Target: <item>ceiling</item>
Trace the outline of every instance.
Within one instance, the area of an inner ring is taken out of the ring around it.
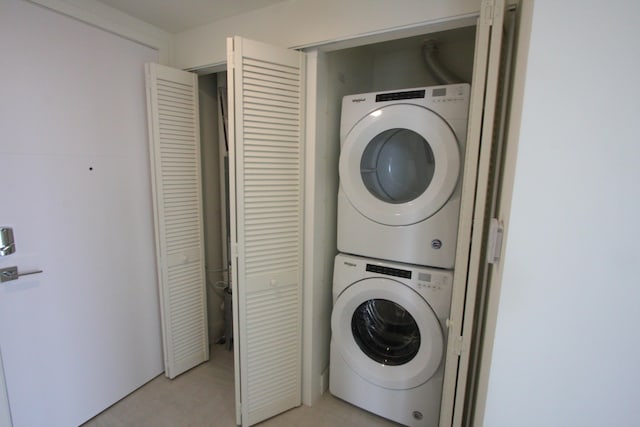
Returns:
[[[268,6],[285,0],[99,0],[100,2],[120,11],[160,28],[171,33],[176,33],[217,20]]]

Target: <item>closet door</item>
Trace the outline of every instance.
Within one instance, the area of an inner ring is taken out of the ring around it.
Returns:
[[[440,423],[440,427],[470,425],[469,415],[473,408],[474,395],[475,363],[473,356],[478,354],[478,350],[473,348],[481,339],[478,317],[478,310],[482,308],[481,297],[484,290],[484,272],[486,268],[486,242],[488,231],[488,217],[495,202],[490,193],[491,186],[495,184],[496,162],[502,143],[500,130],[504,123],[496,113],[497,107],[507,93],[507,86],[500,81],[508,75],[509,56],[504,54],[510,52],[513,32],[505,27],[505,0],[483,0],[477,25],[473,80],[470,107],[467,146],[457,248],[451,311],[450,315],[448,345]],[[505,43],[504,34],[510,35]]]
[[[148,113],[154,212],[155,216],[156,253],[160,292],[164,355],[166,376],[172,378],[209,359],[206,306],[201,181],[197,75],[151,63],[146,66]]]
[[[228,39],[228,54],[230,189],[234,318],[235,341],[237,422],[249,426],[301,404],[301,337],[303,213],[304,54],[236,37]]]

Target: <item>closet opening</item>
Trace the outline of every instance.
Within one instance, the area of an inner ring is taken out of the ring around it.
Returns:
[[[307,119],[315,130],[307,130],[305,169],[316,171],[306,177],[305,216],[312,212],[313,221],[305,221],[305,258],[303,303],[305,315],[303,325],[303,402],[310,406],[328,389],[329,349],[331,326],[333,262],[336,254],[338,167],[340,147],[340,109],[342,97],[356,93],[399,90],[443,84],[442,73],[433,70],[433,62],[462,82],[472,83],[476,26],[467,21],[458,23],[456,28],[438,26],[439,32],[425,26],[422,31],[390,40],[387,34],[383,40],[352,40],[346,43],[307,48]],[[217,357],[226,364],[228,372],[234,372],[231,315],[231,289],[229,216],[227,100],[227,76],[220,66],[198,70],[205,250],[206,286],[210,356],[217,364]],[[228,395],[233,395],[232,380]]]
[[[205,241],[205,267],[207,306],[207,321],[210,350],[210,357],[224,363],[229,372],[233,372],[233,354],[232,292],[230,261],[229,204],[229,186],[228,175],[229,171],[227,119],[227,102],[226,71],[198,75],[200,126],[201,161],[202,167],[203,216]]]

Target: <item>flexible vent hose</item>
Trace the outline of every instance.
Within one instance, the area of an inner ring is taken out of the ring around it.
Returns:
[[[424,42],[423,47],[423,53],[425,62],[428,70],[432,75],[438,84],[450,84],[461,83],[463,80],[442,66],[438,60],[438,52],[437,41],[432,39]]]

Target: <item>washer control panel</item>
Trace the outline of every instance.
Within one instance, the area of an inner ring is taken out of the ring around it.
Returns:
[[[397,268],[379,264],[366,263],[365,271],[388,276],[398,277],[406,279],[414,279],[414,283],[418,290],[434,290],[438,291],[451,284],[448,276],[443,274],[439,274],[436,272],[431,272],[416,270],[415,271]]]
[[[426,300],[437,315],[439,319],[445,319],[449,314],[453,280],[453,271],[409,264],[404,264],[340,253],[336,256],[334,265],[333,288],[334,303],[341,293],[354,284],[366,280],[384,279],[381,283],[387,283],[391,286],[397,286],[394,282],[404,285],[414,290],[419,295]]]
[[[447,276],[436,274],[419,272],[418,275],[417,287],[421,290],[429,289],[430,290],[442,290],[444,287],[449,285],[449,281]]]

